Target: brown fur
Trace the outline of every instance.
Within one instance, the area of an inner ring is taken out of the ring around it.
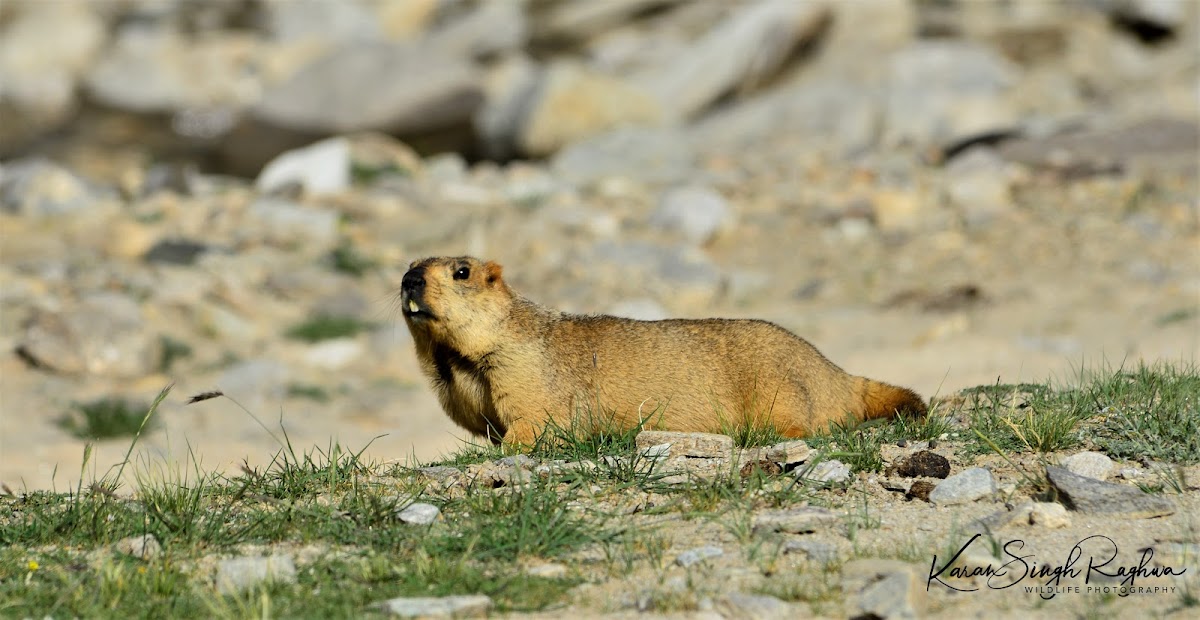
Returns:
[[[910,390],[847,374],[806,341],[766,321],[722,319],[643,321],[605,316],[570,315],[537,305],[513,292],[503,280],[500,265],[467,257],[441,257],[413,262],[401,288],[401,304],[422,366],[449,417],[469,432],[509,444],[528,445],[552,422],[568,429],[581,418],[600,419],[617,427],[724,433],[746,424],[769,426],[790,437],[803,437],[848,419],[855,421],[927,412],[924,401]]]

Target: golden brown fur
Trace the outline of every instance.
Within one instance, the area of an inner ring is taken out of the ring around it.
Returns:
[[[640,424],[650,429],[725,433],[742,425],[772,426],[789,437],[805,437],[835,422],[891,417],[899,413],[923,415],[927,409],[920,396],[909,390],[845,373],[807,342],[775,324],[763,321],[722,319],[643,321],[605,316],[570,315],[537,305],[513,292],[503,280],[500,265],[467,257],[440,257],[414,262],[405,276],[400,296],[405,318],[414,339],[418,358],[448,416],[467,431],[509,444],[530,445],[551,421],[569,428],[582,417],[630,428]]]

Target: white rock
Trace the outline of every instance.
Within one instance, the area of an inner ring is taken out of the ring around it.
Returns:
[[[397,512],[397,518],[405,523],[415,525],[427,525],[432,523],[436,520],[440,513],[440,509],[436,506],[430,504],[417,502],[410,504]]]
[[[290,555],[277,554],[265,557],[240,557],[223,560],[218,563],[216,582],[218,591],[222,594],[233,594],[252,588],[261,583],[269,581],[288,583],[295,583],[297,578],[296,568],[293,559]]]
[[[705,560],[722,556],[724,552],[720,547],[712,546],[705,546],[686,551],[680,554],[676,559],[676,564],[686,568]]]
[[[403,618],[437,618],[450,617],[457,618],[486,616],[493,604],[491,599],[484,595],[465,595],[434,598],[393,598],[378,605],[387,614]]]
[[[320,141],[306,147],[285,152],[274,159],[265,166],[256,181],[256,188],[262,192],[269,192],[293,184],[300,184],[306,193],[315,195],[320,194],[342,192],[350,186],[351,151],[349,140],[338,137]]]
[[[1115,465],[1110,458],[1103,454],[1091,451],[1084,451],[1065,458],[1060,462],[1062,466],[1074,474],[1100,480],[1107,480]]]
[[[708,187],[692,185],[674,188],[664,193],[657,207],[650,217],[650,223],[662,230],[674,233],[680,233],[692,244],[703,244],[709,242],[722,230],[732,223],[733,215],[729,204],[721,194]]]
[[[851,471],[849,466],[838,460],[834,460],[822,461],[811,467],[796,469],[797,476],[802,479],[820,483],[836,483],[845,481],[850,477]]]
[[[335,370],[347,367],[361,357],[367,347],[360,341],[353,338],[338,338],[320,342],[308,347],[304,354],[304,362],[309,365],[328,370]]]
[[[1059,503],[1045,502],[1038,502],[1033,505],[1030,510],[1029,519],[1030,524],[1043,526],[1050,529],[1054,529],[1068,527],[1071,525],[1071,519],[1065,506]]]
[[[947,478],[939,483],[929,495],[929,502],[940,506],[969,503],[981,498],[995,493],[997,489],[995,479],[989,470],[979,467],[974,467],[962,471]]]

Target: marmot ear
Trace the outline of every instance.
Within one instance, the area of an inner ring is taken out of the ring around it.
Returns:
[[[487,284],[493,284],[501,280],[502,266],[497,263],[489,260],[484,266],[485,277]]]
[[[420,260],[416,259],[417,260],[413,260],[409,265],[408,268],[411,269],[415,267],[419,264]]]

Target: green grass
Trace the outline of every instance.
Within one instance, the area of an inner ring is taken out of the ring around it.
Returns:
[[[137,433],[145,417],[148,405],[116,397],[108,397],[85,403],[76,403],[72,411],[59,418],[58,425],[76,437],[82,439],[106,439],[124,437],[131,437]]]
[[[330,399],[330,395],[326,389],[318,385],[308,384],[295,383],[287,385],[287,397],[300,398],[311,400],[320,403],[327,403]]]
[[[389,597],[484,593],[493,598],[498,612],[555,611],[570,602],[577,584],[615,579],[638,580],[640,605],[651,610],[694,609],[713,586],[673,564],[680,550],[698,545],[695,536],[720,538],[730,561],[742,562],[760,578],[746,588],[808,605],[814,614],[839,615],[839,562],[817,566],[781,552],[786,535],[753,531],[755,511],[807,505],[835,506],[844,513],[844,535],[860,555],[872,545],[885,514],[860,480],[829,488],[731,463],[710,477],[668,478],[634,448],[635,429],[620,429],[584,410],[570,422],[550,425],[528,454],[544,469],[498,486],[485,474],[503,467],[504,447],[467,445],[439,463],[460,470],[460,483],[447,486],[416,473],[414,467],[381,464],[336,443],[301,449],[282,431],[265,428],[280,446],[268,463],[219,476],[201,465],[199,455],[184,453],[185,466],[130,456],[170,389],[147,407],[126,406],[124,432],[133,436],[124,461],[94,482],[61,492],[0,493],[0,617],[362,617]],[[903,440],[948,442],[964,466],[979,452],[1038,455],[1039,462],[1064,449],[1099,449],[1116,458],[1142,458],[1180,464],[1200,462],[1200,375],[1193,364],[1129,365],[1081,372],[1067,384],[982,385],[936,403],[929,417],[837,426],[809,441],[823,459],[839,458],[859,471],[882,470],[881,446]],[[265,548],[295,556],[297,582],[263,584],[236,595],[217,595],[210,570],[220,558],[262,553]],[[127,557],[112,550],[119,540],[150,534],[161,543],[162,552],[146,559]],[[441,516],[431,525],[402,524],[396,513],[413,500],[436,505]],[[1185,490],[1174,467],[1143,483],[1148,491],[1174,493]],[[566,578],[529,576],[522,567],[547,562],[568,565]],[[760,428],[737,440],[747,445],[774,443],[779,438]],[[908,560],[928,563],[930,548],[921,547]],[[682,574],[688,581],[686,590],[669,585]],[[1194,594],[1183,593],[1182,605],[1194,605]],[[588,467],[559,467],[574,461],[589,461]],[[92,453],[85,447],[83,474]]]
[[[1147,458],[1175,463],[1200,463],[1200,372],[1194,364],[1167,365],[1161,363],[1149,366],[1142,364],[1128,370],[1122,369],[1108,370],[1091,379],[1080,391],[1078,402],[1082,415],[1087,415],[1091,422],[1084,430],[1084,436],[1113,457],[1133,459]]]
[[[372,324],[353,317],[320,315],[311,318],[287,330],[284,334],[290,338],[312,343],[330,339],[350,337],[373,328]]]
[[[378,263],[360,252],[352,245],[348,243],[343,243],[330,252],[329,258],[330,264],[334,271],[356,277],[361,277],[371,270],[378,268]]]
[[[883,468],[881,449],[883,444],[904,441],[933,441],[951,432],[953,427],[949,418],[935,406],[928,415],[919,419],[899,418],[888,421],[873,421],[866,424],[836,423],[825,433],[808,439],[809,445],[820,451],[824,460],[838,459],[850,466],[853,471],[880,472]]]

